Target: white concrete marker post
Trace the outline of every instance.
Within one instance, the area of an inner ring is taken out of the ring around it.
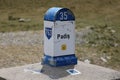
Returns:
[[[52,66],[60,66],[73,65],[77,64],[77,59],[75,55],[75,17],[73,13],[69,9],[65,8],[53,7],[54,8],[50,8],[45,14],[44,19],[44,57],[42,59],[42,63],[45,64]]]

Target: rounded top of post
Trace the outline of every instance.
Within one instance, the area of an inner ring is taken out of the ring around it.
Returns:
[[[53,7],[49,9],[48,9],[44,16],[44,20],[49,21],[54,21],[52,22],[57,21],[71,21],[75,20],[75,17],[71,10],[67,9],[67,8]]]

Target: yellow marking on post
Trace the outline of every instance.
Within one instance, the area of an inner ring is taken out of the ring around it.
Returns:
[[[61,50],[66,50],[67,48],[66,44],[62,44],[64,45],[61,45]]]

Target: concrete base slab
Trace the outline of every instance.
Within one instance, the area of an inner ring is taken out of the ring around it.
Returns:
[[[52,67],[45,65],[41,65],[40,63],[32,64],[24,66],[16,67],[12,68],[8,68],[0,69],[0,80],[120,80],[120,72],[110,69],[94,65],[90,64],[87,64],[79,61],[77,65],[73,66],[56,67]],[[74,75],[70,75],[66,70],[68,70],[69,69],[74,69],[80,72],[81,74]]]

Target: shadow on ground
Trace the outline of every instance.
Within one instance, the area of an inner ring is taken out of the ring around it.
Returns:
[[[118,79],[111,79],[114,80],[120,80],[120,78],[116,78]]]
[[[0,80],[8,80],[6,79],[5,79],[1,77],[0,76]]]
[[[41,69],[43,74],[44,74],[48,76],[52,79],[57,79],[68,76],[69,74],[70,76],[69,72],[68,74],[66,70],[69,69],[74,69],[74,65],[67,66],[61,67],[52,67],[45,65],[43,65],[42,69]]]

